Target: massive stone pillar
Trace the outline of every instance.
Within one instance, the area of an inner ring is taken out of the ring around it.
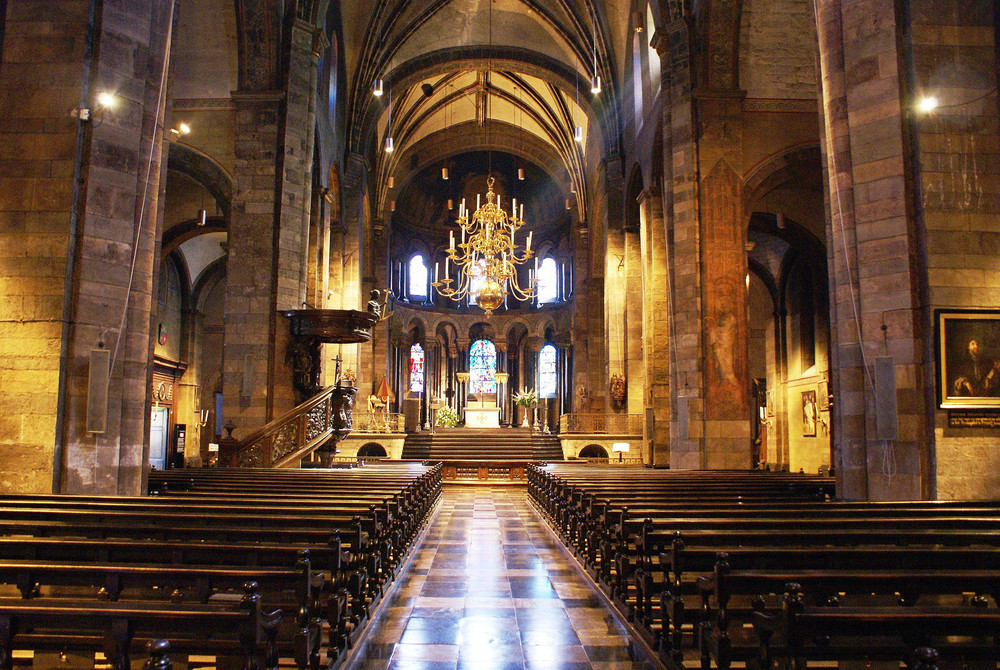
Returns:
[[[899,48],[906,26],[898,26],[895,3],[886,0],[849,4],[828,0],[817,0],[823,122],[822,132],[829,217],[827,228],[831,305],[831,371],[834,400],[834,462],[838,476],[838,494],[846,498],[879,500],[920,498],[925,493],[929,431],[925,393],[933,383],[925,365],[926,337],[931,333],[921,286],[927,280],[922,258],[920,225],[912,214],[913,174],[902,103],[906,91],[901,81]],[[877,358],[885,356],[895,379],[898,440],[879,440],[875,417],[878,400],[874,382]]]
[[[670,465],[675,468],[703,468],[704,432],[703,344],[701,335],[702,315],[702,279],[697,170],[697,152],[692,85],[690,30],[685,18],[677,18],[658,31],[653,41],[661,60],[664,137],[664,220],[666,231],[668,278],[670,289],[668,306],[673,349],[676,362],[670,373],[671,420],[670,425]]]
[[[669,283],[667,279],[668,266],[666,256],[666,242],[661,199],[658,193],[645,190],[640,196],[641,239],[644,306],[643,350],[645,361],[646,392],[644,401],[647,426],[651,432],[646,436],[650,450],[650,463],[669,465],[670,424],[670,391],[671,339],[669,329]]]
[[[0,97],[4,103],[0,171],[0,378],[0,491],[139,494],[143,489],[148,447],[149,403],[152,345],[149,331],[159,254],[158,225],[165,168],[161,160],[165,119],[165,75],[171,22],[170,3],[113,4],[96,16],[85,1],[69,0],[40,12],[36,2],[7,1]],[[110,376],[87,393],[92,350],[110,351]],[[96,97],[105,90],[117,96],[113,107],[101,108]],[[88,410],[103,424],[99,433],[88,431]]]

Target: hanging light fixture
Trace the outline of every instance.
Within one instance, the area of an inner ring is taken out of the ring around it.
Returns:
[[[461,230],[461,242],[456,245],[454,230],[450,232],[443,278],[439,273],[439,264],[435,262],[435,279],[432,285],[440,295],[458,302],[471,295],[488,316],[503,303],[507,294],[522,302],[535,297],[537,280],[534,270],[529,269],[527,286],[521,288],[517,273],[517,267],[526,263],[534,254],[531,249],[533,232],[529,232],[522,249],[516,242],[516,232],[526,224],[523,218],[523,203],[519,207],[515,198],[509,215],[500,205],[500,197],[493,191],[494,177],[488,177],[487,184],[486,205],[479,206],[470,217],[464,200],[460,204],[457,222]],[[451,279],[450,262],[457,264],[457,279]]]
[[[382,77],[376,79],[374,84],[373,91],[373,95],[376,97],[381,97],[384,93],[384,83]]]
[[[391,89],[388,98],[388,114],[387,135],[385,146],[385,153],[391,153],[394,151],[394,147],[392,133],[392,104]]]
[[[591,93],[595,95],[599,94],[601,91],[601,80],[598,73],[597,34],[597,17],[595,12],[594,19],[594,40],[593,53],[594,59],[593,76],[591,82]]]
[[[448,180],[449,178],[449,171],[447,167],[446,166],[441,168],[441,176],[442,180]]]
[[[454,230],[449,232],[449,246],[445,261],[443,278],[439,272],[439,264],[435,263],[433,286],[440,295],[457,302],[471,296],[477,305],[489,315],[503,304],[508,294],[521,302],[529,300],[536,296],[537,273],[529,267],[527,285],[522,288],[519,281],[517,267],[525,264],[534,254],[531,250],[532,232],[528,233],[522,249],[516,242],[516,232],[526,224],[523,218],[523,203],[518,208],[517,199],[513,199],[509,216],[501,206],[499,195],[495,193],[490,159],[487,181],[486,203],[481,206],[479,195],[475,212],[470,216],[464,200],[460,203],[457,223],[461,230],[461,242],[456,245]],[[489,47],[492,54],[492,1],[489,5]],[[452,280],[450,268],[451,261],[457,265],[457,278]],[[487,74],[487,92],[492,63],[490,59]],[[491,115],[487,106],[486,123],[491,125]],[[486,125],[489,136],[490,125]]]

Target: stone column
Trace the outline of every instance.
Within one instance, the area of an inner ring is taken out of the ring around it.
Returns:
[[[696,128],[692,90],[692,60],[690,27],[682,17],[662,26],[654,36],[653,44],[661,60],[664,137],[663,165],[664,183],[664,223],[666,227],[668,278],[671,290],[668,305],[675,365],[671,371],[670,386],[671,407],[670,463],[673,468],[703,468],[704,432],[704,405],[702,321],[702,268],[698,197]]]
[[[106,9],[91,27],[87,2],[69,1],[41,12],[35,2],[12,0],[6,3],[3,65],[0,69],[0,96],[5,102],[0,169],[0,287],[0,333],[0,491],[137,495],[143,491],[148,453],[149,404],[147,397],[152,365],[150,326],[159,261],[158,235],[166,163],[162,159],[166,95],[164,77],[172,18],[163,3],[137,3]],[[106,399],[87,395],[91,350],[111,351],[111,366]],[[88,404],[105,416],[103,433],[87,432]],[[117,93],[115,108],[98,109],[97,96],[102,90]],[[68,112],[89,109],[90,121]]]
[[[901,100],[906,93],[898,66],[901,35],[909,34],[909,26],[898,26],[894,3],[884,0],[852,5],[826,0],[817,0],[823,125],[822,131],[829,216],[827,231],[831,305],[831,384],[836,410],[832,414],[838,494],[848,499],[914,499],[928,494],[931,429],[927,404],[934,381],[925,364],[926,338],[931,332],[925,292],[928,279],[921,242],[923,231],[913,212],[913,165]],[[875,361],[880,356],[890,357],[895,372],[898,439],[889,443],[878,440],[875,422],[876,394],[873,382]],[[886,462],[893,463],[894,472],[883,469]]]
[[[669,328],[669,283],[667,279],[666,241],[661,199],[658,193],[645,190],[640,196],[641,239],[645,326],[643,332],[643,349],[645,361],[646,394],[644,412],[648,418],[645,423],[651,430],[646,439],[650,449],[650,462],[663,465],[669,465],[670,425],[670,387],[669,380],[672,350]]]

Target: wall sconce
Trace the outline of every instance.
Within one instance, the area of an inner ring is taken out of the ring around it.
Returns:
[[[209,418],[210,410],[206,409],[202,409],[197,411],[199,418],[196,422],[196,424],[200,429],[206,426]]]
[[[177,128],[171,128],[169,131],[173,139],[178,140],[183,136],[190,134],[191,130],[191,126],[185,122],[181,122]]]
[[[96,99],[96,104],[93,109],[89,108],[74,108],[70,113],[71,116],[85,122],[90,121],[92,117],[100,113],[106,109],[113,109],[116,105],[117,97],[112,93],[104,91],[99,93]]]

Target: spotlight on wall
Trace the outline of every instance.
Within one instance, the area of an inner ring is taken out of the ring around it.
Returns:
[[[190,125],[185,122],[181,122],[177,128],[171,128],[170,133],[176,140],[183,136],[190,134],[191,130]]]
[[[116,103],[116,99],[115,94],[105,91],[98,94],[97,100],[99,108],[113,108]]]
[[[934,111],[939,105],[938,99],[934,96],[923,96],[917,101],[916,110],[922,113],[929,113]]]

